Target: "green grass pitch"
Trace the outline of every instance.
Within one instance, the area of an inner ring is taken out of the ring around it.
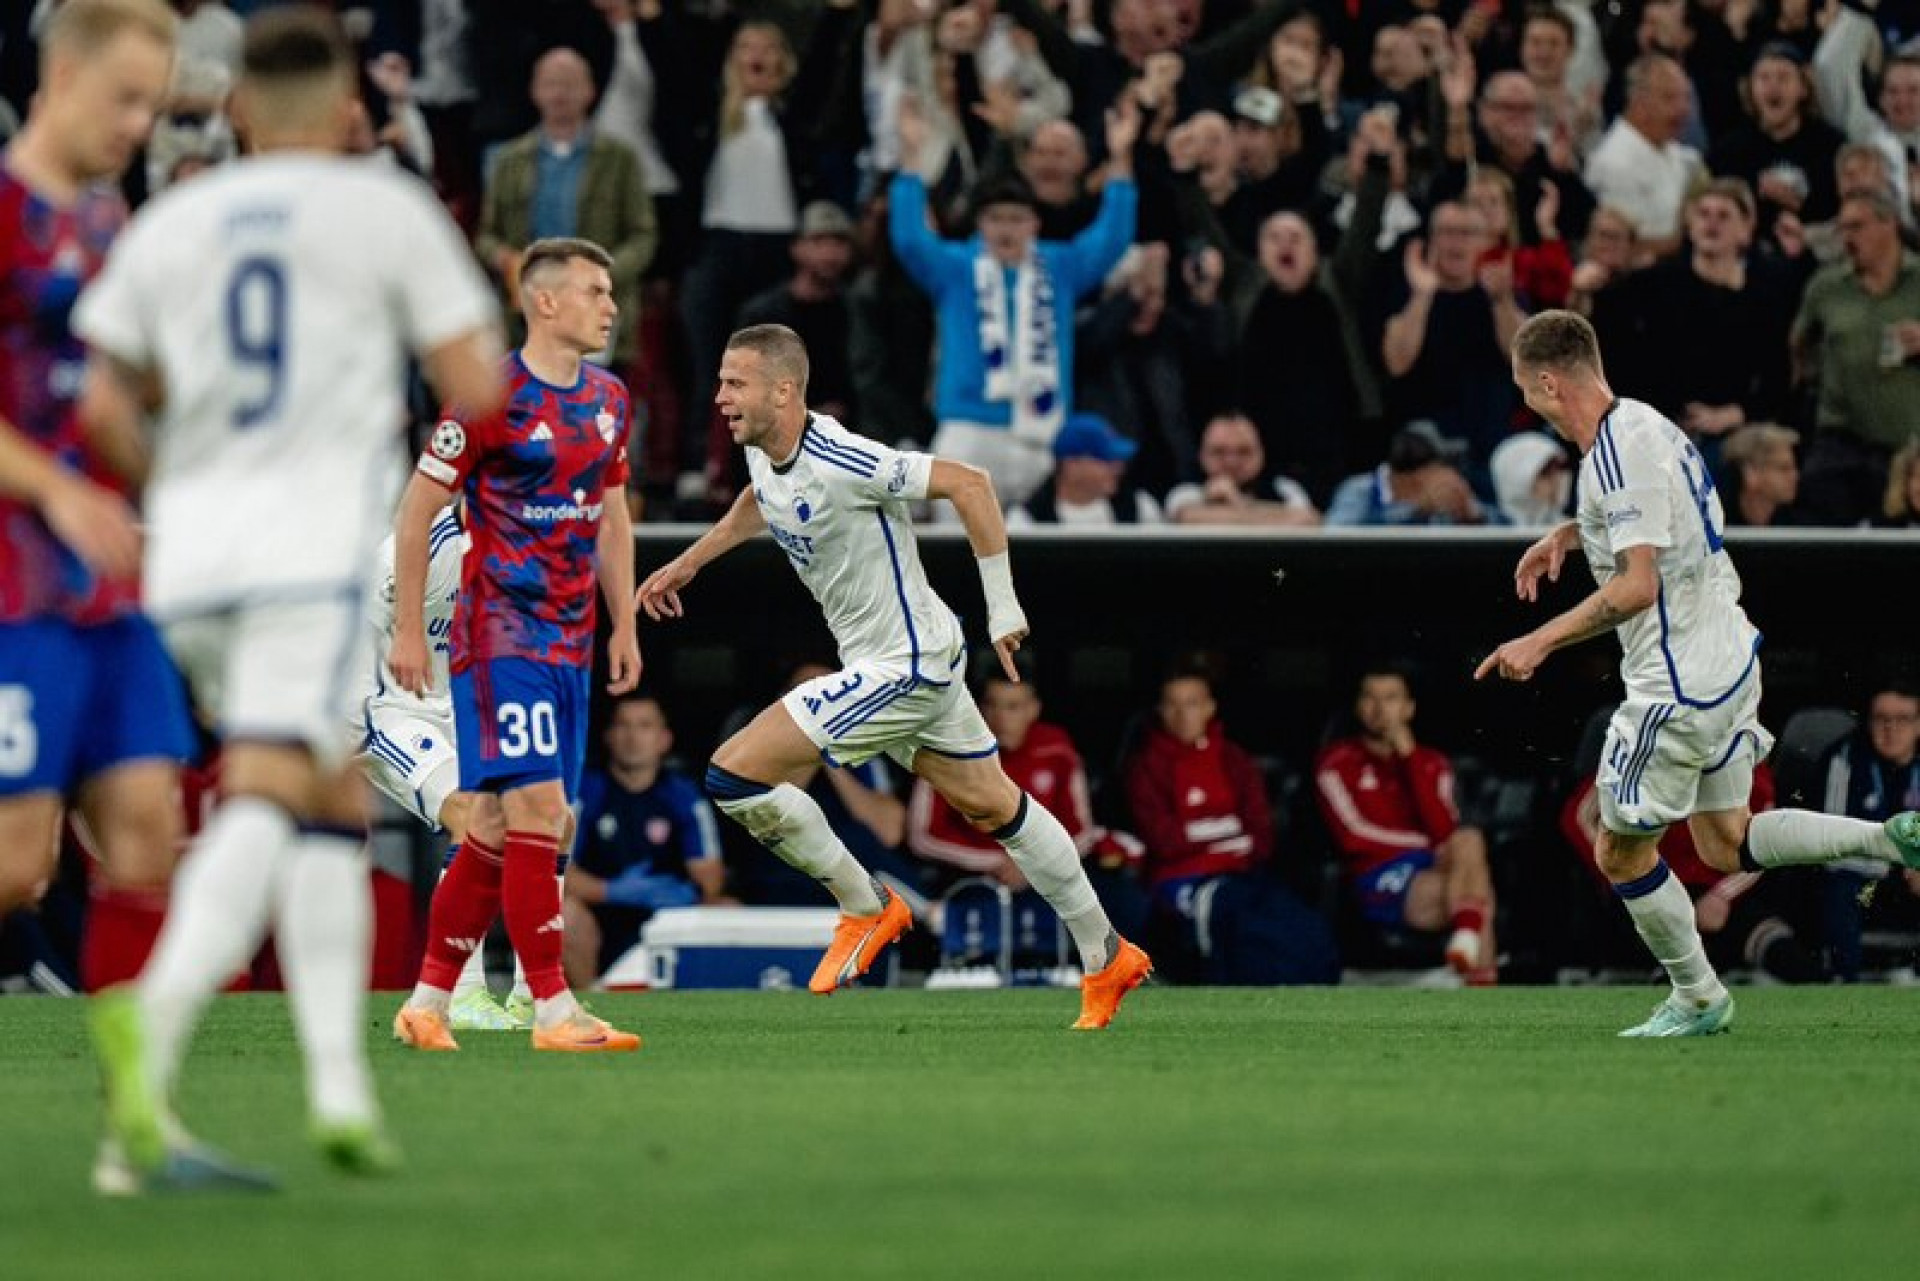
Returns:
[[[181,1111],[202,1135],[283,1174],[287,1187],[274,1197],[101,1202],[86,1190],[98,1106],[78,1001],[0,1000],[0,1275],[9,1278],[655,1278],[1392,1278],[1909,1278],[1920,1274],[1920,993],[1886,989],[1746,989],[1732,1035],[1688,1042],[1617,1042],[1612,1033],[1647,1013],[1658,993],[1648,990],[1246,991],[1152,988],[1136,994],[1107,1035],[1068,1034],[1073,992],[668,993],[600,997],[597,1008],[648,1037],[638,1056],[535,1056],[519,1035],[467,1034],[461,1055],[418,1056],[385,1039],[395,996],[374,999],[368,1031],[382,1096],[411,1164],[391,1181],[348,1182],[323,1169],[302,1141],[299,1065],[284,1004],[274,997],[225,997],[210,1012],[190,1064]]]

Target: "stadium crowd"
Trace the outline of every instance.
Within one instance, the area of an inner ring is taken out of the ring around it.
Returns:
[[[802,334],[813,358],[809,402],[862,433],[986,466],[1021,525],[1548,525],[1570,510],[1574,456],[1519,404],[1506,349],[1526,314],[1568,305],[1594,320],[1616,384],[1679,422],[1718,469],[1729,521],[1750,525],[1916,527],[1920,516],[1920,52],[1914,0],[1491,3],[1427,0],[382,0],[346,4],[364,53],[362,149],[428,180],[464,227],[514,318],[522,248],[536,237],[583,236],[609,248],[622,318],[604,358],[641,405],[631,505],[646,519],[706,519],[732,500],[743,474],[708,395],[727,335],[739,325],[777,321]],[[981,701],[1011,773],[1069,827],[1115,922],[1139,922],[1170,977],[1226,982],[1327,981],[1344,952],[1442,960],[1476,983],[1498,975],[1501,855],[1455,803],[1448,759],[1411,738],[1414,691],[1398,668],[1369,672],[1317,762],[1259,762],[1235,746],[1202,667],[1173,672],[1131,741],[1092,771],[1031,690],[988,679]],[[672,692],[615,709],[568,879],[569,977],[586,983],[663,906],[818,901],[818,888],[716,831],[707,801],[672,766]],[[1773,877],[1767,891],[1699,869],[1701,929],[1777,978],[1858,977],[1873,924],[1913,925],[1913,874],[1862,904],[1861,870]],[[963,875],[1025,889],[1008,860],[876,761],[861,771],[823,770],[810,789],[847,843],[927,915]],[[224,108],[247,4],[175,0],[186,21],[169,107],[126,191],[136,205],[237,153]],[[1920,697],[1892,682],[1827,759],[1827,808],[1868,818],[1920,803]],[[31,99],[41,0],[0,16],[0,134]],[[0,927],[11,961],[60,968],[72,932],[55,910]],[[1565,798],[1568,854],[1591,857],[1590,788]],[[1311,778],[1304,801],[1273,784],[1286,770]],[[1290,846],[1276,839],[1274,801],[1291,803]],[[1599,929],[1591,959],[1626,953]]]
[[[1543,524],[1567,507],[1567,454],[1528,417],[1508,379],[1506,340],[1530,311],[1569,304],[1594,319],[1616,383],[1681,423],[1724,476],[1731,519],[1748,524],[1911,527],[1920,391],[1920,277],[1913,257],[1920,150],[1920,9],[1908,0],[1490,3],[1453,0],[648,0],[342,0],[365,51],[363,146],[433,181],[510,305],[522,246],[537,236],[582,235],[612,249],[623,317],[606,359],[644,402],[635,502],[648,519],[703,518],[731,499],[741,479],[708,395],[723,339],[740,323],[778,321],[802,333],[813,355],[812,403],[860,432],[987,465],[1007,502],[1038,523]],[[235,153],[223,107],[249,2],[179,0],[185,39],[166,118],[126,183],[135,202]],[[21,112],[33,88],[32,34],[51,2],[10,6],[0,38],[0,117]]]

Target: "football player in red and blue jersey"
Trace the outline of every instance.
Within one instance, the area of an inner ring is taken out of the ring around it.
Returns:
[[[75,0],[55,10],[41,42],[41,87],[28,122],[0,161],[0,916],[30,900],[51,871],[62,804],[74,801],[104,865],[95,882],[82,954],[82,978],[93,992],[136,978],[160,927],[178,831],[177,768],[193,749],[184,692],[153,627],[139,611],[140,538],[133,509],[105,461],[92,453],[76,414],[86,356],[68,321],[80,289],[99,271],[128,211],[112,183],[145,139],[168,86],[176,20],[159,0]]]
[[[535,999],[534,1048],[586,1052],[638,1049],[640,1039],[587,1014],[569,992],[562,968],[562,902],[554,871],[578,786],[585,744],[597,585],[614,607],[609,655],[610,693],[623,694],[637,685],[641,665],[633,606],[634,565],[630,517],[624,502],[631,401],[621,381],[584,358],[607,347],[616,311],[606,251],[588,241],[550,238],[529,246],[521,270],[521,300],[529,337],[509,361],[510,400],[504,412],[482,418],[449,411],[423,452],[396,519],[396,618],[388,666],[399,685],[423,694],[430,678],[422,614],[430,525],[456,493],[464,494],[471,542],[454,620],[451,669],[462,787],[504,820],[504,848],[489,849],[469,831],[435,892],[420,981],[393,1024],[396,1038],[421,1050],[457,1050],[446,1023],[452,986],[468,956],[501,910]]]

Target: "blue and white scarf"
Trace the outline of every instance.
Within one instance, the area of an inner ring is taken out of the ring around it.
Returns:
[[[1008,329],[1008,306],[1005,268],[990,254],[982,252],[973,261],[979,328],[979,341],[986,376],[985,399],[1011,403],[1013,436],[1049,449],[1062,423],[1060,355],[1057,340],[1054,284],[1043,260],[1032,252],[1015,270],[1011,335]]]

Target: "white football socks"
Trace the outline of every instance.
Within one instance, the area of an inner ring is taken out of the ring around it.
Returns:
[[[292,1014],[305,1059],[310,1113],[322,1124],[366,1124],[376,1121],[376,1108],[365,1048],[364,1009],[371,959],[372,903],[363,839],[342,833],[308,831],[297,834],[278,896],[275,940],[286,976]]]
[[[277,805],[256,797],[239,796],[223,801],[189,851],[174,882],[168,914],[152,958],[138,983],[138,1001],[147,1034],[152,1085],[163,1100],[170,1094],[194,1028],[209,999],[250,961],[265,935],[276,892],[292,853],[295,829],[291,816]]]
[[[992,833],[1036,891],[1051,905],[1074,939],[1086,973],[1092,974],[1106,968],[1118,938],[1085,872],[1074,843],[1062,825],[1046,808],[1023,793],[1020,809],[1010,823]]]
[[[1854,818],[1794,809],[1777,809],[1755,815],[1749,825],[1746,844],[1754,862],[1762,868],[1829,863],[1848,858],[1864,857],[1900,865],[1902,856],[1879,823]]]
[[[1644,942],[1671,978],[1676,997],[1691,1009],[1702,1009],[1727,995],[1705,952],[1697,926],[1693,903],[1684,886],[1662,859],[1647,876],[1614,886]]]
[[[826,885],[845,914],[868,917],[881,911],[885,904],[867,870],[856,860],[832,830],[818,804],[802,790],[784,782],[756,795],[717,799],[717,805],[778,857]]]

